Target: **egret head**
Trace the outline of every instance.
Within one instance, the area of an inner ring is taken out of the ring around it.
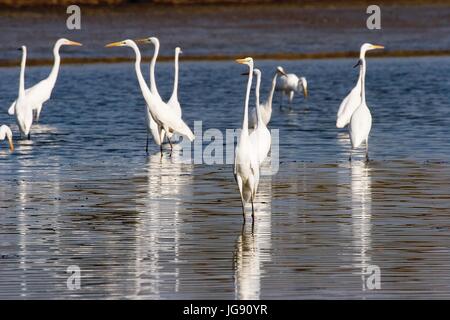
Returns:
[[[110,43],[105,46],[106,47],[110,47],[127,46],[132,46],[133,42],[134,44],[133,40],[127,39],[126,40]]]
[[[360,51],[360,58],[362,58],[364,57],[366,52],[371,50],[380,49],[384,49],[384,46],[380,45],[376,45],[368,43],[365,43],[361,46]]]
[[[158,38],[154,37],[147,37],[149,38],[137,39],[135,41],[136,43],[141,44],[150,44],[159,45],[159,41]]]
[[[247,58],[237,59],[235,61],[240,64],[245,64],[249,66],[253,66],[253,58],[249,57],[245,57]]]
[[[22,46],[17,49],[18,50],[26,53],[26,46]]]
[[[78,42],[73,41],[63,38],[62,38],[57,41],[57,45],[61,46],[65,45],[70,46],[82,46],[82,44]]]
[[[301,88],[303,92],[305,98],[309,97],[308,96],[307,82],[305,77],[301,77],[298,82],[298,86],[299,90]]]
[[[175,50],[175,54],[182,54],[183,53],[180,47],[176,47]]]
[[[278,66],[276,69],[277,74],[286,76],[286,72],[284,70],[281,66]]]
[[[6,125],[2,125],[0,128],[0,140],[4,140],[5,138],[6,137],[8,141],[10,150],[12,153],[14,150],[14,146],[12,137],[12,133],[11,129],[7,126]]]

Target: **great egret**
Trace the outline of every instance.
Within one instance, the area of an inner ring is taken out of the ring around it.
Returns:
[[[29,98],[25,93],[24,83],[25,71],[27,52],[26,46],[22,46],[20,50],[22,50],[22,57],[21,64],[19,85],[18,96],[15,107],[15,111],[16,121],[22,135],[26,136],[31,140],[30,132],[33,121],[33,115],[32,106],[29,100]]]
[[[1,125],[0,128],[0,141],[6,140],[4,139],[7,138],[9,145],[10,151],[13,152],[14,150],[13,137],[11,129],[6,125]]]
[[[369,109],[366,103],[365,92],[365,82],[366,62],[363,56],[363,58],[359,60],[356,66],[360,67],[362,75],[360,76],[361,80],[360,88],[361,86],[360,95],[361,100],[360,104],[353,113],[350,120],[349,130],[352,147],[349,160],[351,161],[352,155],[352,150],[359,147],[364,141],[366,145],[366,161],[369,161],[368,149],[369,147],[368,141],[372,123],[372,117]],[[383,46],[375,45],[368,45],[370,46],[368,50],[375,49],[383,49]]]
[[[179,56],[182,52],[180,47],[176,47],[175,50],[174,72],[174,76],[173,91],[171,96],[167,103],[173,110],[174,112],[180,116],[182,115],[182,112],[180,104],[178,100],[178,89],[179,67]]]
[[[289,103],[291,107],[294,95],[294,93],[302,91],[306,99],[308,95],[307,84],[306,77],[300,77],[300,78],[296,75],[292,73],[286,74],[284,70],[281,66],[278,66],[277,69],[282,71],[285,75],[280,76],[278,85],[276,86],[276,90],[281,92],[281,101],[284,95],[289,96]]]
[[[167,103],[168,105],[173,111],[174,112],[181,117],[182,113],[181,106],[178,99],[178,88],[179,66],[179,54],[182,53],[180,46],[175,48],[174,63],[174,79],[172,95],[171,96]],[[170,133],[166,133],[168,139],[171,139],[173,134],[169,132]]]
[[[252,143],[250,139],[248,127],[248,106],[253,74],[253,59],[250,57],[242,59],[237,59],[235,62],[249,66],[249,73],[244,108],[243,122],[239,140],[235,149],[235,154],[234,175],[240,191],[242,206],[244,221],[245,223],[245,203],[251,202],[252,206],[252,217],[254,222],[254,200],[259,182],[259,165],[256,148]]]
[[[159,53],[160,43],[158,38],[154,37],[148,37],[148,38],[136,40],[136,43],[148,43],[153,44],[155,48],[153,56],[150,65],[150,88],[151,92],[161,100],[157,87],[155,77],[155,67],[157,58]],[[178,102],[177,95],[178,69],[178,55],[181,51],[179,48],[175,50],[175,72],[174,87],[174,91],[171,98],[167,104],[175,113],[181,117],[181,108]],[[162,151],[162,144],[166,135],[167,135],[168,140],[172,150],[171,136],[172,138],[173,133],[169,132],[168,134],[164,131],[155,131],[155,125],[156,125],[154,121],[151,117],[147,117],[148,121],[147,120],[148,125],[156,143],[161,146]],[[148,138],[147,140],[147,146],[148,144]],[[175,97],[173,96],[175,93]]]
[[[163,130],[167,132],[176,132],[187,137],[191,142],[195,139],[194,135],[190,129],[182,119],[181,117],[176,115],[165,102],[163,102],[159,96],[152,93],[144,80],[140,66],[141,62],[141,54],[137,45],[133,40],[128,39],[121,41],[108,44],[105,46],[107,47],[125,46],[130,47],[134,50],[136,56],[135,65],[135,70],[142,93],[149,109],[151,118],[156,122],[159,133]]]
[[[40,120],[39,119],[40,115],[43,105],[46,101],[50,99],[51,94],[56,82],[60,66],[60,57],[59,53],[60,47],[64,45],[73,46],[80,46],[83,44],[62,38],[57,40],[55,44],[53,49],[54,59],[54,63],[51,72],[47,78],[39,82],[35,85],[25,90],[25,93],[30,104],[32,108],[36,113],[36,121]],[[9,115],[14,115],[16,102],[15,100],[8,110]]]
[[[384,48],[381,46],[373,45],[369,43],[364,43],[360,49],[360,54],[359,59],[364,61],[364,67],[360,69],[359,76],[356,85],[344,99],[341,103],[337,113],[336,126],[338,128],[343,128],[350,123],[351,116],[361,103],[361,84],[365,75],[366,68],[365,63],[365,56],[366,52],[370,50],[379,49]]]
[[[256,86],[255,90],[256,102],[257,124],[256,128],[251,132],[250,137],[251,143],[256,147],[258,160],[258,164],[261,165],[266,158],[269,152],[271,144],[271,136],[270,132],[267,127],[264,123],[262,118],[261,107],[259,103],[259,96],[261,77],[261,72],[258,68],[254,68],[253,72],[256,77]]]
[[[271,89],[270,89],[268,97],[266,101],[260,105],[260,110],[262,118],[263,123],[267,126],[270,121],[272,112],[272,102],[278,75],[286,75],[282,69],[281,67],[277,67],[274,77],[273,77]],[[249,121],[250,119],[250,128],[254,128],[256,127],[257,119],[256,108],[252,110],[251,115]]]

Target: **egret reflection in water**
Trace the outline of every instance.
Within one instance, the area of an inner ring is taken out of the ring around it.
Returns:
[[[372,201],[371,178],[371,172],[370,165],[360,161],[355,161],[351,163],[351,199],[352,233],[353,235],[352,246],[355,250],[354,255],[354,267],[360,269],[363,283],[362,287],[364,291],[366,287],[364,283],[364,274],[371,263],[371,258],[370,254],[371,248],[371,205]]]
[[[250,300],[260,299],[261,289],[261,279],[264,273],[263,268],[263,264],[271,260],[271,226],[272,204],[272,176],[265,176],[259,190],[259,199],[257,203],[254,223],[243,223],[241,234],[237,237],[236,246],[233,259],[235,288],[235,299]]]

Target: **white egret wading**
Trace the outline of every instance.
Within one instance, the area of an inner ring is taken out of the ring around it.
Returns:
[[[276,87],[276,91],[281,91],[281,99],[280,108],[282,104],[283,95],[289,96],[289,106],[292,106],[292,102],[294,97],[295,92],[303,92],[304,97],[307,98],[308,95],[307,82],[305,77],[299,77],[293,73],[287,74],[281,66],[276,67],[284,74],[279,78],[279,82]]]
[[[32,106],[28,98],[25,93],[25,89],[24,82],[27,51],[26,47],[22,46],[20,50],[22,50],[22,58],[21,62],[20,75],[18,95],[15,106],[15,113],[16,121],[22,136],[28,137],[28,139],[31,139],[31,135],[30,132],[33,121],[33,115]]]
[[[256,128],[250,133],[250,139],[252,144],[256,147],[257,153],[258,163],[260,167],[267,157],[271,146],[271,136],[270,132],[264,122],[262,118],[261,106],[259,103],[259,97],[261,78],[261,72],[259,69],[255,68],[253,72],[256,77],[256,86],[255,90],[256,102],[257,124]]]
[[[6,125],[1,125],[0,128],[0,141],[6,140],[5,139],[5,138],[8,140],[9,146],[10,151],[13,152],[14,150],[13,137],[11,129]]]
[[[158,38],[154,37],[148,37],[150,38],[140,39],[136,40],[136,43],[153,44],[155,48],[153,56],[150,65],[150,89],[153,94],[162,100],[157,88],[155,77],[155,67],[157,58],[159,53],[160,43]],[[175,50],[175,59],[174,63],[175,67],[174,84],[172,95],[167,103],[167,104],[175,114],[181,117],[182,113],[180,104],[178,100],[177,92],[178,86],[178,58],[181,50],[178,46]],[[148,127],[153,136],[156,143],[161,146],[162,151],[162,144],[166,135],[172,150],[172,145],[171,140],[173,133],[171,132],[159,131],[159,136],[155,138],[156,132],[154,119],[147,118]],[[148,150],[148,138],[147,141],[147,145],[146,150]]]
[[[274,77],[273,77],[271,89],[270,89],[268,97],[266,101],[260,105],[260,110],[263,123],[267,126],[270,121],[272,112],[272,103],[278,75],[286,75],[281,67],[277,67]],[[257,123],[257,119],[256,108],[252,110],[251,115],[249,119],[250,121],[250,128],[255,128]]]
[[[141,54],[138,47],[134,41],[128,39],[126,40],[107,44],[106,47],[111,47],[124,46],[131,47],[134,51],[136,56],[135,65],[135,69],[141,91],[146,102],[151,118],[155,121],[158,131],[162,136],[162,131],[173,133],[175,132],[186,137],[191,141],[195,139],[194,135],[190,129],[182,119],[181,116],[176,115],[166,103],[157,95],[153,94],[147,85],[143,77],[140,65],[141,65]]]
[[[336,128],[343,128],[350,123],[350,120],[354,112],[358,107],[361,103],[361,98],[362,82],[365,76],[366,67],[365,66],[365,55],[367,51],[376,49],[380,49],[384,48],[383,46],[375,45],[368,43],[364,43],[360,49],[360,54],[359,59],[364,61],[364,68],[360,68],[359,76],[357,82],[355,86],[350,92],[343,100],[340,105],[337,113],[336,122]],[[355,67],[359,65],[357,64]]]
[[[360,66],[360,77],[361,81],[360,88],[360,97],[361,101],[351,116],[350,121],[349,127],[349,131],[352,148],[349,159],[351,162],[352,156],[352,150],[359,147],[364,142],[366,146],[366,161],[369,161],[369,145],[368,141],[371,128],[372,124],[372,117],[369,109],[366,103],[365,92],[365,84],[366,62],[363,56],[358,62],[356,66]],[[383,49],[383,46],[376,45],[372,45],[368,44],[369,48],[365,50],[378,49]]]
[[[245,221],[245,204],[251,201],[252,207],[252,217],[254,222],[254,201],[259,182],[259,165],[256,148],[251,141],[248,128],[248,106],[253,74],[253,59],[249,57],[242,59],[237,59],[236,62],[247,65],[249,68],[249,73],[244,108],[242,128],[235,152],[234,175],[238,186],[241,198],[244,223]]]
[[[63,38],[56,41],[53,49],[54,59],[54,63],[51,71],[48,77],[39,82],[33,86],[25,90],[25,94],[36,116],[36,121],[39,121],[40,114],[44,103],[50,99],[52,91],[55,85],[58,76],[60,65],[60,58],[59,51],[61,46],[81,46],[82,44],[77,42],[71,41]],[[8,110],[9,115],[14,115],[17,100],[12,103],[12,104]]]

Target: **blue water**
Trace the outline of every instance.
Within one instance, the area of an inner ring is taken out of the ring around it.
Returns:
[[[279,96],[275,97],[271,128],[280,130],[280,169],[276,175],[263,177],[256,203],[257,219],[253,233],[248,224],[243,227],[239,198],[230,166],[181,163],[177,161],[178,151],[170,158],[166,150],[162,160],[153,142],[148,156],[145,152],[144,102],[131,64],[93,65],[63,65],[51,100],[44,106],[40,123],[32,127],[32,141],[20,140],[14,118],[7,115],[6,110],[17,95],[18,68],[0,68],[0,124],[11,124],[15,137],[16,151],[10,155],[5,142],[0,147],[0,297],[65,298],[73,297],[96,298],[323,298],[449,297],[449,193],[450,125],[449,58],[369,59],[366,84],[367,101],[373,116],[370,151],[372,162],[366,165],[359,161],[348,164],[349,142],[346,130],[335,129],[335,115],[342,99],[356,82],[357,74],[353,59],[255,62],[263,73],[262,96],[265,100],[275,65],[308,78],[310,98],[295,96],[293,108],[279,108]],[[233,62],[181,62],[179,95],[185,120],[192,128],[194,121],[201,120],[204,129],[216,128],[222,131],[240,127],[246,79],[240,75],[246,68]],[[370,291],[362,285],[361,271],[371,264],[379,265],[382,273],[381,289]],[[157,67],[157,81],[161,96],[169,97],[172,87],[172,64],[160,63]],[[67,290],[68,265],[79,265],[82,276],[81,290]],[[49,67],[27,68],[26,81],[29,85],[48,75]],[[148,64],[142,69],[148,79]]]

